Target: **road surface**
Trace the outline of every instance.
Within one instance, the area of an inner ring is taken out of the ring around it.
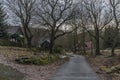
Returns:
[[[98,76],[93,70],[87,62],[83,56],[75,55],[74,56],[70,58],[70,61],[61,66],[59,70],[58,70],[56,74],[51,80],[100,80]]]

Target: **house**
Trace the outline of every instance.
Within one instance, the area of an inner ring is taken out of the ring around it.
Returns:
[[[47,30],[42,28],[41,29],[35,28],[31,28],[31,31],[33,35],[32,41],[32,45],[35,46],[40,47],[42,42],[43,42],[49,38],[49,34]]]
[[[39,47],[43,47],[43,49],[44,49],[48,48],[50,40],[49,42],[49,34],[47,30],[43,28],[30,28],[31,31],[33,35],[32,41],[32,45],[35,46]],[[24,38],[23,33],[23,29],[22,31],[23,28],[19,26],[11,26],[7,29],[7,33],[8,31],[10,41],[18,43],[18,42],[22,42],[18,39],[23,38]]]
[[[45,38],[42,40],[41,38],[41,42],[39,41],[40,46],[38,46],[44,50],[48,50],[50,45],[50,39],[49,38]]]
[[[11,35],[18,33],[21,33],[21,27],[19,26],[9,26],[7,30],[8,34]]]
[[[9,37],[10,41],[15,42],[19,42],[18,38],[21,39],[19,38],[23,38],[23,34],[22,29],[20,26],[10,26],[9,28],[8,26],[7,32],[9,35]]]

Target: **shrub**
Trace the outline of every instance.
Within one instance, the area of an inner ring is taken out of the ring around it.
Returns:
[[[110,68],[105,67],[107,66],[101,66],[101,68],[100,69],[106,73],[111,74],[112,73],[116,73],[114,72],[120,71],[120,65],[115,65],[117,66],[113,66]]]
[[[3,46],[9,46],[11,44],[10,41],[6,40],[0,39],[0,45]]]
[[[64,54],[65,53],[63,48],[59,46],[56,46],[54,49],[54,53]]]
[[[17,62],[23,64],[31,64],[35,61],[34,60],[33,58],[29,58],[25,57],[27,58],[22,57],[24,58],[19,58],[15,60]]]
[[[50,64],[48,63],[50,62],[46,59],[38,58],[34,58],[33,64],[38,65]]]
[[[35,52],[37,51],[41,51],[42,50],[38,47],[32,47],[28,49]]]
[[[59,58],[60,60],[59,55],[43,55],[45,56],[37,57],[30,57],[32,58],[25,57],[16,59],[15,61],[21,64],[28,64],[41,65],[49,64],[54,62],[58,60]]]
[[[0,45],[3,46],[13,46],[18,47],[22,47],[20,43],[13,42],[8,40],[2,39],[0,39]]]

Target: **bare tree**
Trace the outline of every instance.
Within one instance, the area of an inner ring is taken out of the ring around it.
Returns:
[[[76,9],[74,11],[73,19],[70,21],[70,24],[71,24],[72,28],[76,30],[73,31],[73,35],[72,36],[73,36],[73,52],[76,53],[78,49],[78,32],[79,32],[79,28],[80,28],[80,23],[78,19],[78,17],[79,15],[78,14],[79,14],[79,8],[77,6]],[[76,28],[76,29],[75,28]]]
[[[112,9],[112,12],[114,20],[113,19],[115,26],[116,30],[115,35],[117,36],[114,36],[114,40],[112,46],[112,51],[111,52],[113,57],[115,54],[115,49],[118,42],[119,35],[119,31],[120,21],[120,14],[119,13],[120,9],[119,11],[120,7],[120,0],[109,0],[109,4],[111,9]]]
[[[105,26],[111,22],[112,18],[111,17],[110,10],[107,10],[109,9],[105,6],[104,5],[105,1],[104,3],[104,0],[83,0],[82,4],[82,8],[84,8],[81,10],[85,12],[81,13],[82,15],[81,19],[86,22],[87,22],[87,25],[82,26],[87,30],[87,31],[95,40],[95,48],[96,46],[95,51],[96,55],[100,55],[100,42],[99,44],[100,40],[99,42],[100,34],[100,32]],[[90,30],[89,32],[90,28],[87,27],[90,27],[90,25],[92,30],[94,30],[94,33],[91,33]],[[83,17],[84,14],[85,17]]]
[[[66,25],[73,17],[74,10],[73,7],[73,0],[42,0],[42,1],[40,0],[38,5],[37,8],[36,12],[38,23],[39,21],[39,24],[43,25],[49,30],[50,40],[50,53],[53,53],[53,49],[55,42],[56,39],[64,35],[73,31],[73,30],[69,30],[69,31],[62,28],[67,28],[71,29],[69,27],[71,26],[67,25]]]
[[[80,26],[79,26],[82,34],[82,38],[81,42],[83,49],[83,53],[86,54],[86,49],[85,40],[86,34],[84,34],[88,31],[90,34],[90,31],[88,30],[87,30],[86,26],[88,23],[88,17],[86,11],[84,11],[84,8],[81,2],[79,4],[79,15],[78,13],[79,17],[78,16],[79,20]]]
[[[16,16],[19,20],[23,28],[23,32],[26,39],[25,42],[26,40],[27,47],[31,47],[32,43],[31,45],[32,38],[33,36],[29,27],[30,27],[30,23],[33,16],[34,9],[34,5],[36,0],[7,0],[7,4],[9,8]]]

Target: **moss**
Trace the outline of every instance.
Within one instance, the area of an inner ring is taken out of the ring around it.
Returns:
[[[40,65],[44,65],[52,63],[58,60],[59,58],[60,60],[59,55],[43,55],[45,56],[38,57],[24,58],[19,58],[15,60],[17,62],[21,64],[29,64]]]
[[[50,62],[46,59],[38,58],[34,58],[33,64],[38,65],[44,65],[49,63]]]
[[[112,71],[110,69],[105,66],[101,66],[100,69],[106,73],[110,73]]]
[[[120,65],[116,65],[118,66],[113,66],[110,68],[104,67],[106,66],[101,66],[100,69],[106,73],[109,74],[114,73],[118,71],[120,71]]]
[[[40,51],[41,51],[39,47],[32,47],[28,49],[31,51],[35,51],[33,52]]]
[[[120,65],[115,65],[117,66],[114,66],[110,68],[112,73],[119,71],[120,71]]]

